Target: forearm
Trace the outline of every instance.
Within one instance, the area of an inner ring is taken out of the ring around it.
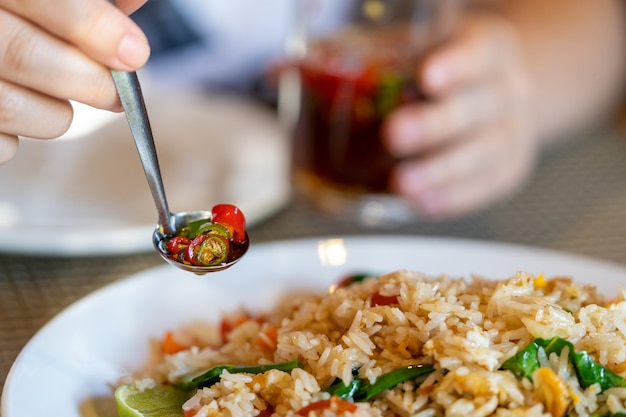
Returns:
[[[524,52],[525,65],[528,69],[533,91],[532,111],[537,135],[547,144],[598,123],[611,116],[619,103],[625,100],[624,88],[626,80],[626,5],[620,0],[505,0],[499,1],[482,2],[499,11],[517,27]]]

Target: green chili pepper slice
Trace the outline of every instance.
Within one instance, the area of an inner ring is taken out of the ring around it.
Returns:
[[[203,372],[189,375],[183,378],[174,384],[178,389],[189,390],[211,386],[218,382],[223,371],[227,371],[230,373],[238,373],[261,374],[271,370],[279,370],[287,372],[301,366],[298,360],[283,362],[265,365],[251,366],[220,365]]]
[[[199,261],[197,257],[199,250],[200,246],[204,240],[208,239],[208,235],[202,235],[193,239],[187,248],[185,252],[184,261],[189,264],[199,266],[203,265]]]
[[[397,369],[381,376],[372,384],[365,383],[357,390],[353,397],[354,401],[361,402],[368,401],[377,395],[388,389],[392,388],[397,385],[405,381],[412,380],[427,376],[434,371],[434,365],[413,365],[403,368]]]
[[[362,386],[362,379],[355,378],[346,386],[343,381],[339,380],[328,387],[324,391],[330,394],[338,397],[345,400],[353,398],[354,396]]]
[[[228,228],[220,224],[208,222],[206,222],[200,226],[197,231],[197,235],[208,234],[217,234],[227,239],[230,239],[230,232]]]
[[[385,116],[396,106],[401,103],[404,84],[404,80],[398,73],[389,72],[381,75],[380,83],[378,93],[376,99],[376,109],[379,116]]]
[[[211,219],[209,218],[205,218],[190,222],[187,226],[176,234],[180,236],[185,236],[191,239],[195,238],[199,235],[198,231],[200,227],[207,223],[210,223]]]
[[[346,386],[341,379],[328,387],[324,391],[343,399],[352,399],[356,402],[363,402],[368,401],[377,395],[405,381],[412,380],[427,376],[434,371],[434,365],[413,365],[397,369],[381,376],[372,384],[366,382],[359,378],[355,378]]]
[[[364,281],[367,278],[376,276],[375,274],[367,273],[356,273],[345,276],[339,280],[336,286],[337,288],[341,288],[346,287],[352,284]]]
[[[218,234],[199,235],[207,237],[201,242],[195,255],[196,260],[202,265],[208,266],[219,265],[227,260],[229,252],[229,243],[226,238]]]

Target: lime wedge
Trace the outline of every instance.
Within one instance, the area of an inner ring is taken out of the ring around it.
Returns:
[[[161,385],[157,385],[153,388],[140,390],[133,385],[121,385],[115,391],[115,396],[118,414],[119,417],[183,417],[184,414],[182,408],[183,403],[190,397],[190,393],[181,390],[171,386]]]

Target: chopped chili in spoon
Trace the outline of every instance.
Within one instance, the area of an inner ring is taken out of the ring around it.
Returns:
[[[166,247],[167,252],[171,257],[176,259],[181,263],[185,254],[191,242],[189,238],[182,236],[175,236],[168,241]]]
[[[230,204],[218,204],[212,208],[211,218],[202,219],[194,221],[177,232],[175,236],[165,239],[164,247],[167,255],[175,261],[196,266],[215,266],[220,265],[238,257],[238,253],[242,247],[245,247],[246,240],[245,225],[245,216],[239,208]]]
[[[245,217],[239,208],[230,204],[219,204],[212,208],[212,221],[215,223],[226,226],[231,232],[231,240],[234,242],[243,242],[245,239]]]

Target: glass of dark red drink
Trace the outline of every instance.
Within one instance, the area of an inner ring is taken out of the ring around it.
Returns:
[[[388,153],[382,145],[381,128],[387,115],[399,106],[421,99],[415,84],[417,66],[425,51],[443,40],[447,31],[442,26],[449,23],[452,12],[457,10],[456,0],[392,0],[355,1],[354,7],[345,17],[345,24],[313,35],[306,31],[305,46],[295,60],[299,86],[299,100],[297,116],[293,128],[293,169],[294,189],[323,211],[336,217],[351,219],[367,225],[380,226],[406,223],[416,217],[408,203],[391,194],[389,187],[390,172],[398,161]],[[446,23],[441,19],[446,2]]]

